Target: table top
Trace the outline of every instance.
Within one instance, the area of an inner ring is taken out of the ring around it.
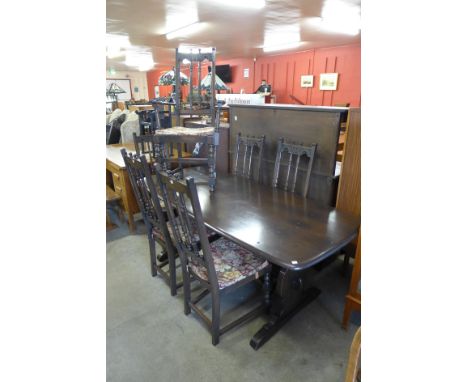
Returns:
[[[127,144],[120,144],[106,145],[106,160],[113,162],[116,165],[121,168],[125,168],[125,165],[121,152],[120,152],[122,148],[126,148],[127,152],[131,152],[134,153],[136,152],[135,147],[133,143],[129,143]]]
[[[121,148],[126,148],[127,152],[135,154],[136,152],[135,147],[133,143],[129,143],[125,144],[115,144],[106,146],[106,159],[110,161],[121,169],[125,169],[125,164],[121,152]],[[182,158],[186,158],[191,157],[191,153],[182,150]],[[177,148],[174,147],[172,157],[178,157]],[[145,154],[148,161],[151,161],[149,154]]]
[[[198,121],[194,121],[184,122],[187,124],[194,125],[198,125],[201,127],[208,126],[208,122],[203,120],[196,120]],[[229,128],[230,126],[230,124],[226,122],[220,122],[219,127],[222,128]],[[198,126],[195,127],[198,128]]]
[[[259,254],[275,264],[285,268],[299,270],[307,268],[322,261],[351,241],[357,234],[360,220],[353,215],[328,207],[320,206],[314,201],[295,194],[260,184],[238,176],[218,174],[215,192],[210,192],[208,188],[208,176],[199,169],[190,168],[183,171],[185,176],[191,176],[195,178],[204,220],[209,227],[255,253]],[[187,208],[192,208],[188,202]]]

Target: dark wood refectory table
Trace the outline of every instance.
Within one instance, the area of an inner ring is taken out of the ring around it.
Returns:
[[[295,194],[272,188],[238,176],[218,174],[215,192],[210,192],[208,186],[208,177],[202,168],[186,168],[184,172],[185,177],[192,176],[195,180],[205,223],[209,227],[242,246],[259,255],[278,266],[279,271],[270,309],[270,320],[254,336],[249,343],[256,351],[267,341],[294,315],[319,295],[320,291],[313,287],[313,274],[310,268],[334,254],[356,237],[360,221],[354,216],[331,207],[320,206],[314,201]]]

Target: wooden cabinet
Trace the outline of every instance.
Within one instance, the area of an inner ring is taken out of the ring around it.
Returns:
[[[114,190],[116,194],[120,196],[123,206],[128,218],[129,228],[130,232],[134,232],[135,228],[133,215],[139,212],[138,204],[135,198],[131,184],[120,151],[124,146],[129,150],[134,151],[133,144],[130,147],[122,145],[110,145],[106,147],[106,180],[107,186]]]

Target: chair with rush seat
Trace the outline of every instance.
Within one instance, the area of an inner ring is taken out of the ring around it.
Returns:
[[[133,140],[137,156],[148,155],[151,161],[159,161],[159,146],[154,135],[152,134],[137,135],[135,132],[133,135]]]
[[[243,248],[224,237],[210,243],[207,236],[194,179],[190,177],[184,180],[180,180],[164,171],[157,171],[156,177],[163,193],[176,246],[181,259],[184,284],[184,309],[186,316],[192,311],[201,317],[211,332],[213,345],[219,344],[219,336],[230,329],[259,315],[270,302],[270,276],[271,266],[266,260]],[[239,318],[221,328],[220,296],[264,276],[265,302],[261,304]],[[196,304],[211,293],[211,306],[212,310],[211,319],[204,314],[202,309]],[[204,289],[196,297],[192,297],[191,280],[197,280]],[[191,217],[187,211],[186,202],[190,203],[193,213],[195,224],[190,224]]]

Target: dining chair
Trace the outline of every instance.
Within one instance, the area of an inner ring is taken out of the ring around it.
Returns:
[[[169,220],[174,236],[176,246],[181,259],[184,287],[184,312],[187,316],[192,311],[200,316],[211,332],[213,346],[218,344],[220,335],[236,326],[246,322],[261,314],[264,309],[270,305],[270,277],[271,265],[263,258],[225,238],[221,238],[210,243],[208,239],[194,178],[190,177],[181,180],[161,170],[157,172],[156,176],[162,190],[167,208]],[[263,276],[264,280],[264,301],[253,309],[221,328],[220,322],[221,316],[221,296],[258,279]],[[211,320],[196,304],[211,293]],[[203,289],[196,297],[192,297],[191,280],[197,280],[201,285]],[[188,211],[186,203],[190,204],[195,224],[190,224],[191,216]]]
[[[254,165],[256,174],[254,174],[254,180],[259,181],[262,161],[264,142],[265,144],[265,134],[258,138],[259,137],[242,137],[240,132],[238,133],[236,143],[236,148],[233,172],[235,175],[239,175],[252,179],[252,161],[257,162]],[[255,160],[254,158],[254,150],[259,152]]]
[[[158,272],[169,285],[171,294],[176,296],[177,288],[182,287],[182,283],[177,283],[176,276],[176,250],[173,244],[167,225],[167,212],[164,210],[158,197],[156,189],[150,173],[150,167],[144,155],[139,156],[129,153],[123,148],[121,152],[137,202],[141,211],[146,228],[149,244],[151,273],[154,278]],[[162,249],[167,255],[164,261],[157,262],[156,251],[156,242],[160,245]],[[156,198],[151,196],[156,194]]]
[[[306,146],[285,142],[284,138],[279,138],[278,143],[273,178],[273,187],[278,189],[280,181],[280,174],[282,165],[281,161],[283,153],[289,154],[289,157],[287,161],[286,177],[281,187],[286,191],[290,188],[291,192],[295,192],[298,171],[301,157],[304,156],[308,159],[307,167],[305,171],[305,175],[301,195],[305,198],[308,191],[313,163],[317,145]],[[291,186],[289,180],[291,169],[293,167],[293,177],[291,181]],[[293,157],[296,156],[296,159],[293,165]]]

